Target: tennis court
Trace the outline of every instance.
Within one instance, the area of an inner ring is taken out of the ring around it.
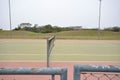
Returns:
[[[53,48],[50,55],[50,67],[64,67],[68,68],[68,80],[73,80],[73,66],[76,64],[84,64],[107,65],[116,65],[120,66],[120,48],[119,50],[120,45],[120,41],[112,40],[56,40]],[[42,67],[46,67],[46,52],[47,54],[46,47],[46,40],[44,39],[1,39],[0,42],[0,66],[1,68],[6,67],[10,67],[14,68],[19,67],[38,67],[36,68]],[[32,79],[37,80],[50,80],[50,76],[42,76],[36,75],[32,76],[26,75],[11,75],[3,75],[5,76],[0,76],[0,79],[7,80],[34,80]],[[58,76],[55,77],[56,80],[60,80],[60,77]]]
[[[120,41],[116,41],[112,40],[113,41],[102,40],[98,41],[100,40],[56,40],[55,43],[54,47],[51,52],[51,61],[118,61],[119,63],[120,59]],[[44,39],[37,40],[25,39],[1,39],[0,42],[0,61],[46,61],[46,40]]]

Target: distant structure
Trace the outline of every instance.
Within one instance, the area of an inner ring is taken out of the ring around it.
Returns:
[[[27,27],[31,27],[33,25],[29,23],[21,23],[19,26],[22,28]]]

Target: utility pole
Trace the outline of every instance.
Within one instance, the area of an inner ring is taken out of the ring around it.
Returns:
[[[99,13],[98,26],[98,38],[100,41],[101,37],[100,29],[101,25],[101,0],[99,0]]]
[[[12,1],[8,0],[9,4],[9,20],[10,32],[12,30],[11,21],[11,2]]]

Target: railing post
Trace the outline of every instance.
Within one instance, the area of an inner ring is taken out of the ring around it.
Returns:
[[[80,72],[78,66],[74,66],[74,77],[73,75],[74,79],[75,80],[80,80]]]
[[[65,70],[62,70],[62,74],[59,76],[61,76],[61,80],[67,80],[67,69],[63,69]]]
[[[50,80],[55,80],[55,75],[52,75],[52,79]]]

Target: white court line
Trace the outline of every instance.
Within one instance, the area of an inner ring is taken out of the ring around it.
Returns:
[[[67,56],[65,55],[70,56],[78,56],[76,55],[83,56],[120,56],[120,55],[115,55],[111,54],[113,55],[108,54],[110,55],[104,54],[98,54],[100,55],[96,54],[51,54],[51,56],[58,56],[56,55],[61,56],[65,56],[63,55]],[[45,56],[47,54],[0,54],[1,56],[4,55],[2,56],[6,55],[4,56],[9,55],[15,56],[13,55],[40,55]]]
[[[45,54],[0,54],[1,55],[47,55]]]
[[[100,54],[101,55],[95,54],[53,54],[53,56],[56,55],[66,55],[70,56],[68,55],[73,56],[78,56],[76,55],[81,56],[120,56],[120,55],[112,55],[108,54],[110,55]]]
[[[0,60],[0,62],[46,62],[46,60]],[[99,61],[63,61],[55,60],[57,61],[52,61],[49,63],[56,62],[97,62],[101,63],[102,62],[103,63],[110,62],[113,63],[111,62],[116,63],[120,63],[120,61],[101,61],[103,60]]]

